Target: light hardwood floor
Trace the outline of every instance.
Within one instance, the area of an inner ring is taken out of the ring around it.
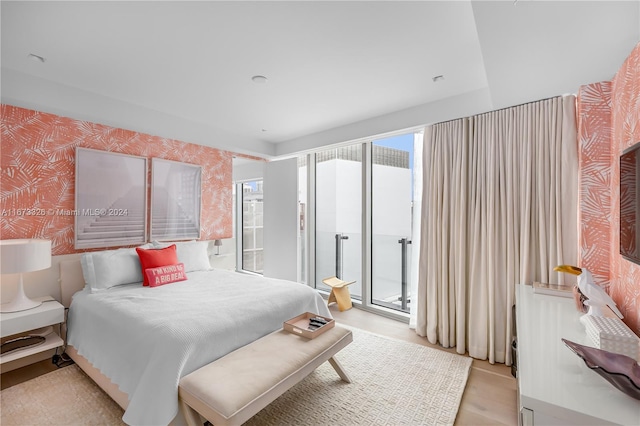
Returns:
[[[473,360],[472,367],[456,420],[455,425],[463,426],[498,425],[517,425],[516,380],[511,376],[510,368],[502,364],[491,364],[486,361]],[[340,313],[334,303],[330,308],[337,323],[351,326],[382,335],[455,353],[454,349],[446,349],[439,346],[430,344],[426,339],[419,336],[405,323],[380,316],[355,308]],[[48,360],[5,373],[0,376],[0,382],[2,390],[6,388],[54,370],[57,368]]]

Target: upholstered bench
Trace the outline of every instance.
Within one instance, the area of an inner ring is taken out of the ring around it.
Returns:
[[[282,330],[274,332],[231,353],[183,377],[179,384],[179,398],[187,423],[191,426],[201,423],[198,414],[216,426],[223,425],[241,425],[285,392],[303,379],[324,362],[329,361],[342,380],[350,383],[351,380],[333,356],[353,340],[351,330],[336,326],[313,339],[308,339]]]

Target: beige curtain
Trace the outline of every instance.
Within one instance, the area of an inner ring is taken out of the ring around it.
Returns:
[[[510,350],[512,311],[516,284],[534,281],[562,282],[563,276],[552,271],[554,266],[565,263],[575,264],[577,257],[577,173],[578,161],[574,96],[549,99],[476,116],[433,125],[425,129],[423,152],[423,196],[419,271],[417,295],[416,332],[429,340],[479,359],[511,364]]]

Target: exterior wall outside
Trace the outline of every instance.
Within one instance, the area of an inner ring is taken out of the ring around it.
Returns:
[[[75,147],[82,147],[147,157],[159,158],[202,165],[202,195],[201,240],[208,240],[232,237],[232,159],[233,153],[221,150],[54,115],[3,104],[1,127],[2,135],[1,169],[1,206],[3,214],[0,230],[3,239],[20,238],[43,238],[52,240],[52,254],[57,255],[77,252],[74,248],[74,216],[55,213],[64,210],[71,211],[75,209]],[[27,209],[43,211],[43,215],[24,215]]]
[[[355,280],[357,284],[350,286],[351,295],[360,296],[362,275],[361,266],[362,226],[362,193],[361,162],[336,158],[322,161],[317,166],[317,172],[316,258],[317,282],[327,277],[335,275],[335,233],[343,233],[350,238],[343,242],[343,273],[341,278],[348,281]],[[406,168],[389,165],[373,164],[373,240],[374,298],[383,299],[400,294],[401,255],[399,238],[411,238],[411,183],[412,175],[407,163]]]
[[[412,233],[412,171],[408,166],[407,157],[407,167],[398,167],[378,164],[373,164],[372,171],[372,231],[372,299],[391,303],[398,301],[398,297],[402,292],[402,247],[398,240],[405,238],[411,241]],[[407,245],[407,259],[411,259],[413,245]],[[407,271],[407,282],[411,282],[411,267]]]
[[[612,81],[581,86],[578,97],[578,130],[580,146],[580,265],[593,272],[597,283],[609,286],[609,293],[616,302],[625,317],[624,322],[640,336],[640,266],[626,260],[619,255],[619,184],[620,180],[619,157],[624,150],[640,140],[640,44],[637,44]]]
[[[374,235],[380,235],[397,236],[410,238],[412,218],[411,212],[412,198],[411,190],[412,170],[407,167],[403,168],[374,164],[372,168],[372,203],[373,217],[372,226]]]
[[[352,160],[334,159],[329,161],[318,162],[316,166],[316,195],[315,254],[316,284],[321,283],[322,279],[336,275],[335,234],[343,233],[350,238],[343,242],[343,260],[342,279],[361,283],[361,250],[360,246],[361,228],[361,162]],[[350,289],[351,294],[359,297],[361,293],[359,285],[352,285]]]

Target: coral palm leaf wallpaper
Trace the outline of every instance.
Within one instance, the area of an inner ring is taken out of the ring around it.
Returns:
[[[615,158],[612,165],[613,175],[612,189],[613,203],[612,252],[613,279],[611,291],[611,296],[625,308],[622,312],[626,315],[625,322],[640,335],[640,266],[625,260],[619,253],[619,228],[620,224],[619,211],[620,196],[619,191],[620,174],[619,169],[619,156],[625,150],[640,141],[640,42],[635,48],[619,70],[613,80],[612,101],[613,106],[612,123],[612,144]]]
[[[599,284],[608,286],[610,282],[610,238],[612,202],[611,197],[612,174],[611,165],[613,158],[610,139],[611,129],[611,82],[601,82],[582,87],[578,99],[579,138],[580,150],[580,213],[581,217],[580,226],[581,237],[580,264],[588,268]]]
[[[74,253],[75,165],[75,147],[82,147],[147,157],[152,157],[183,162],[202,166],[202,199],[201,238],[205,240],[232,237],[232,161],[233,153],[216,149],[112,127],[7,105],[1,105],[1,133],[2,141],[0,187],[0,200],[2,212],[1,238],[44,238],[52,240],[52,250],[54,255]]]
[[[626,260],[619,254],[620,234],[620,189],[620,175],[619,158],[624,150],[640,141],[640,44],[638,44],[610,82],[594,83],[581,87],[578,96],[578,128],[580,148],[580,264],[592,271],[597,283],[608,288],[610,294],[623,313],[625,323],[640,335],[640,266]]]

